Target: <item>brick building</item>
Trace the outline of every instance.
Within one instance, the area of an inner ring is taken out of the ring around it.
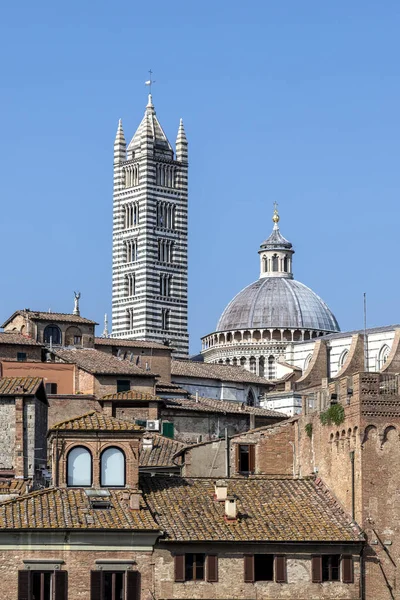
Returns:
[[[232,479],[217,482],[207,479],[139,475],[139,452],[148,452],[141,447],[142,430],[136,425],[107,416],[93,413],[54,425],[50,431],[53,483],[50,488],[28,494],[0,503],[0,563],[3,600],[81,600],[89,597],[93,600],[136,599],[257,597],[264,598],[312,597],[353,599],[360,597],[362,534],[329,494],[310,479],[296,480],[292,478]]]

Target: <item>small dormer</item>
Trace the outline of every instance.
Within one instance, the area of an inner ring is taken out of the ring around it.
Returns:
[[[72,487],[100,489],[113,488],[127,488],[133,490],[138,490],[139,449],[141,438],[144,432],[143,428],[131,422],[116,419],[98,412],[93,411],[84,415],[54,425],[49,432],[49,438],[51,446],[53,484],[57,487]]]

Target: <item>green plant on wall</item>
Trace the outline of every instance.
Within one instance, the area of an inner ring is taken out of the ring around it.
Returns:
[[[307,436],[310,438],[312,437],[312,433],[313,429],[312,423],[307,423],[305,426],[305,431]]]
[[[329,425],[333,422],[337,426],[344,422],[345,416],[344,407],[340,404],[333,404],[325,411],[320,413],[320,420],[323,425]]]

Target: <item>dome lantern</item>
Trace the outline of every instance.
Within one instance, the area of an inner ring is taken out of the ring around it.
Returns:
[[[280,219],[276,201],[274,204],[274,213],[272,218],[274,225],[271,235],[262,243],[258,252],[260,256],[260,278],[269,277],[281,277],[293,279],[292,266],[292,256],[294,253],[291,243],[282,236],[278,224]]]

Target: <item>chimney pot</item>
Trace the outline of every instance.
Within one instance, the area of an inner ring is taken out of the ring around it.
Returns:
[[[141,495],[140,492],[136,491],[130,494],[130,501],[129,499],[130,509],[133,510],[139,510],[140,508],[140,499]]]
[[[237,509],[236,498],[233,496],[227,496],[225,500],[225,514],[224,516],[226,521],[235,521],[237,518]]]
[[[215,488],[214,499],[219,502],[223,502],[226,500],[227,496],[227,484],[225,480],[219,480],[215,481]]]

